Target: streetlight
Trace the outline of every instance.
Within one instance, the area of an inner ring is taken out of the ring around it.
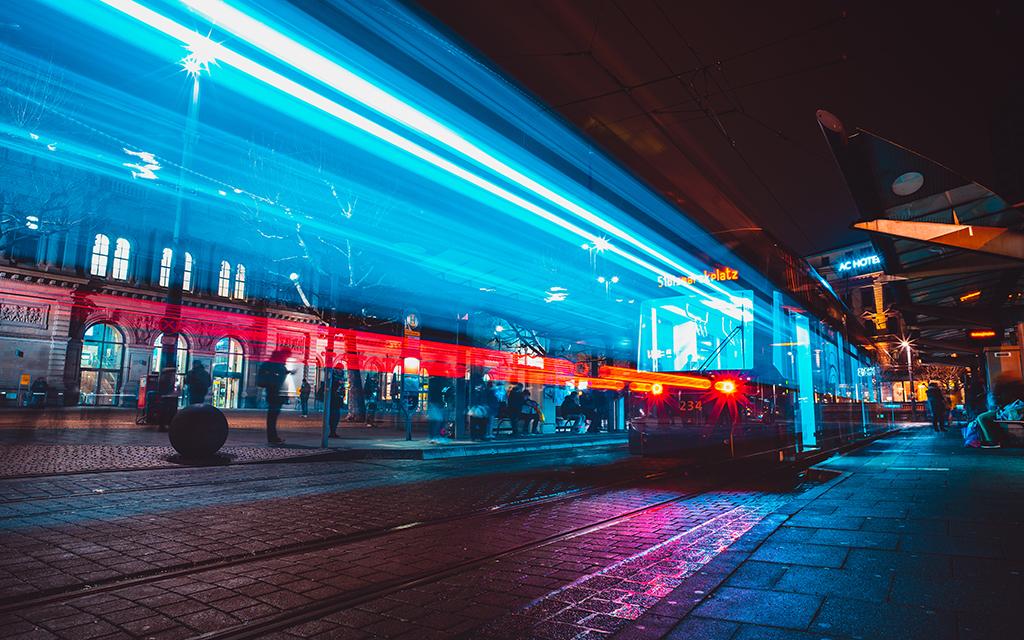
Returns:
[[[905,337],[900,339],[899,346],[906,350],[909,382],[911,398],[911,419],[916,420],[916,391],[914,384],[912,362],[912,341]]]
[[[607,276],[598,276],[597,281],[599,283],[604,284],[606,291],[606,295],[610,294],[610,287],[611,285],[619,282],[619,277],[617,276],[605,277]]]
[[[203,72],[210,73],[210,64],[216,64],[215,50],[217,45],[208,38],[196,33],[194,39],[186,45],[187,55],[179,61],[180,68],[193,80],[192,93],[188,108],[183,136],[182,156],[176,190],[176,203],[171,245],[171,263],[161,349],[161,371],[168,368],[177,368],[177,353],[178,327],[183,299],[182,273],[177,269],[180,255],[180,236],[183,214],[186,206],[185,189],[185,176],[190,167],[193,147],[197,136],[198,115],[200,92],[200,77]]]

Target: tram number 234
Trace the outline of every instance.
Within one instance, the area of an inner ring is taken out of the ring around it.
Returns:
[[[685,401],[680,403],[680,410],[685,411],[702,411],[702,401],[698,400],[696,401]]]

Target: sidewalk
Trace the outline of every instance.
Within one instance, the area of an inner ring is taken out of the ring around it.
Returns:
[[[226,411],[230,426],[228,439],[221,452],[229,457],[232,464],[331,457],[349,459],[378,458],[415,460],[512,454],[594,447],[623,447],[628,440],[625,432],[577,435],[555,434],[515,438],[505,437],[487,442],[453,440],[437,443],[429,442],[425,425],[414,424],[413,440],[406,440],[405,431],[395,427],[393,421],[381,421],[374,427],[344,422],[339,427],[340,438],[330,438],[327,449],[321,447],[322,427],[319,415],[282,414],[278,430],[287,443],[282,447],[266,444],[265,412],[254,410]],[[76,408],[65,412],[40,412],[37,422],[18,425],[17,416],[30,412],[0,412],[0,477],[9,477],[135,469],[175,468],[182,465],[173,459],[175,452],[169,445],[167,434],[157,431],[156,426],[134,424],[134,412],[122,409],[80,410]]]
[[[774,512],[643,616],[634,627],[613,636],[618,639],[789,640],[912,638],[966,640],[1021,637],[1019,603],[1024,602],[1024,449],[977,450],[963,448],[958,431],[941,434],[916,428],[879,441],[863,450],[829,460],[817,468],[841,474]]]

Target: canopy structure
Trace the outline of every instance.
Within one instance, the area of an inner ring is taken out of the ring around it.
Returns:
[[[893,283],[897,293],[897,306],[910,329],[916,332],[919,348],[938,355],[977,350],[983,345],[999,343],[1005,331],[1023,318],[1021,289],[1024,285],[1024,203],[1010,204],[994,192],[936,162],[871,133],[859,129],[848,134],[841,122],[831,114],[819,112],[820,123],[862,217],[855,227],[869,231],[886,273],[899,280]]]

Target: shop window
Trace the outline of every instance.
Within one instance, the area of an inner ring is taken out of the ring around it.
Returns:
[[[212,371],[213,387],[213,405],[218,408],[238,408],[243,387],[242,383],[245,363],[245,358],[241,343],[234,338],[226,337],[219,340],[216,345]]]
[[[189,366],[190,356],[189,346],[187,341],[180,333],[177,337],[176,352],[176,389],[179,393],[179,398],[180,404],[184,404],[185,398],[183,393],[181,393],[184,387],[185,379]],[[151,371],[157,373],[160,371],[162,360],[162,343],[164,335],[161,333],[154,339],[151,366]]]
[[[80,362],[80,403],[87,405],[116,405],[121,386],[122,371],[124,360],[124,337],[120,330],[113,325],[100,323],[91,326],[85,331]]]

